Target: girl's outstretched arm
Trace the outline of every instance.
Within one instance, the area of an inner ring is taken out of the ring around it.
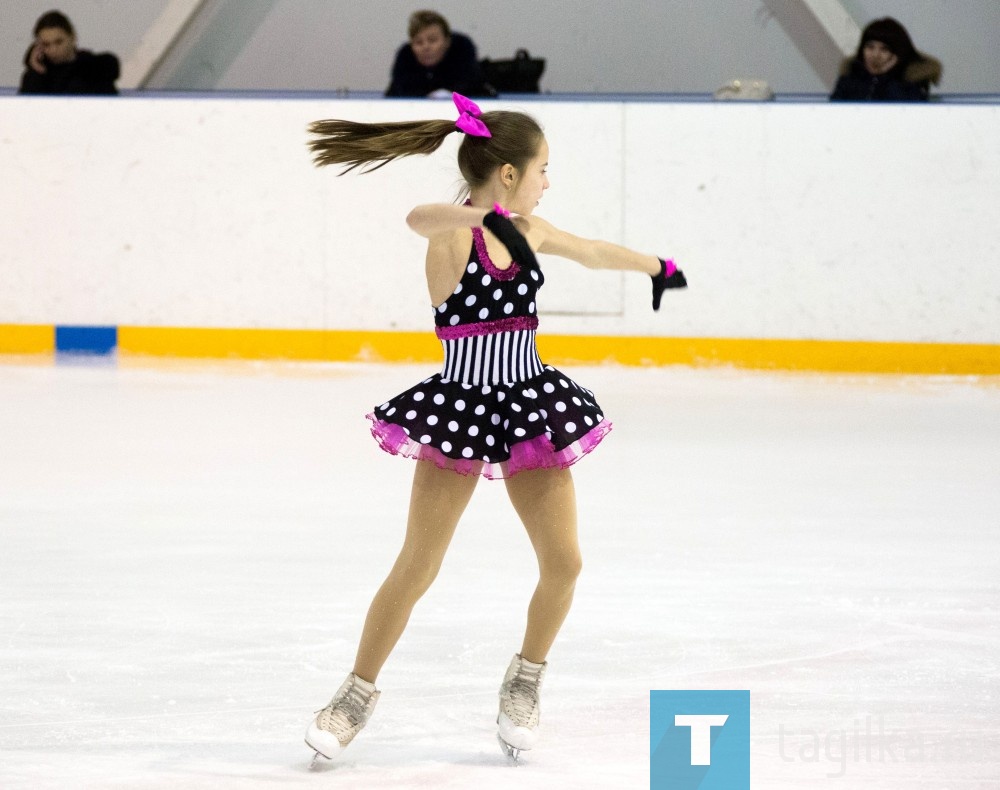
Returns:
[[[537,216],[531,216],[528,220],[528,230],[527,237],[538,252],[555,255],[575,261],[589,268],[633,271],[645,273],[651,276],[660,274],[662,266],[660,259],[654,255],[640,253],[613,243],[600,240],[585,239],[561,230]]]
[[[573,260],[589,268],[644,272],[652,278],[652,306],[654,311],[659,311],[662,295],[665,290],[688,287],[683,273],[674,264],[672,260],[665,260],[652,255],[643,254],[616,244],[600,240],[588,240],[560,230],[541,218],[534,216],[522,219],[526,224],[528,238],[539,252],[551,254]]]

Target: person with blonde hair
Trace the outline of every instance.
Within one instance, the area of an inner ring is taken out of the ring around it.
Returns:
[[[410,16],[408,26],[408,43],[400,47],[394,59],[390,84],[386,91],[386,97],[449,97],[453,91],[469,96],[480,96],[489,94],[473,41],[466,35],[452,31],[448,21],[439,13],[429,10],[418,10]]]
[[[504,480],[509,498],[537,555],[539,578],[529,605],[523,642],[506,670],[500,686],[496,733],[502,748],[512,759],[535,744],[539,719],[539,694],[551,647],[570,608],[581,563],[573,479],[569,467],[595,448],[612,428],[593,392],[539,358],[534,342],[538,322],[537,295],[545,280],[535,252],[561,256],[589,268],[640,272],[651,278],[653,310],[658,310],[664,290],[687,285],[683,275],[671,262],[608,242],[585,239],[559,229],[534,213],[550,184],[547,173],[549,145],[539,124],[525,113],[498,110],[484,112],[468,98],[454,94],[459,119],[380,123],[327,120],[311,124],[315,164],[368,172],[401,157],[435,152],[452,132],[463,132],[457,160],[468,191],[463,205],[431,203],[414,207],[405,220],[413,231],[427,239],[425,271],[437,335],[445,351],[442,370],[379,405],[368,415],[375,440],[384,451],[416,460],[406,532],[400,554],[369,608],[352,672],[307,729],[306,742],[319,755],[334,759],[366,724],[380,695],[375,680],[406,626],[414,606],[434,580],[456,528],[480,477]]]

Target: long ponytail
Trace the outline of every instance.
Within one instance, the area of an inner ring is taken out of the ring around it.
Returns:
[[[309,144],[316,166],[343,165],[340,175],[359,168],[362,174],[376,170],[398,158],[420,154],[427,155],[437,150],[448,135],[457,130],[455,122],[441,119],[405,122],[367,123],[333,119],[314,121],[307,129],[315,138]],[[457,161],[459,169],[469,188],[476,188],[486,183],[495,169],[507,163],[521,171],[536,154],[543,137],[542,129],[535,119],[523,113],[507,111],[482,112],[479,118],[491,133],[490,138],[465,134],[458,150]]]
[[[407,122],[365,123],[343,120],[332,119],[316,121],[310,124],[307,131],[316,137],[309,144],[315,166],[344,165],[341,175],[360,167],[363,174],[380,168],[398,158],[420,154],[427,155],[437,150],[449,134],[456,131],[455,122],[446,120],[432,120]]]

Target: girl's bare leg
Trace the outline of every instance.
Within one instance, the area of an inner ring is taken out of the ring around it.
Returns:
[[[578,542],[575,493],[572,477],[568,469],[542,469],[521,472],[506,480],[509,497],[525,527],[536,554],[539,566],[539,580],[529,606],[527,625],[521,652],[522,657],[534,663],[543,663],[570,608],[582,561]]]
[[[460,518],[470,499],[478,480],[478,476],[467,476],[438,468],[432,462],[418,461],[416,465],[411,495],[406,535],[403,546],[390,573],[374,597],[368,612],[354,667],[354,674],[373,683],[404,630],[414,606],[435,579]]]

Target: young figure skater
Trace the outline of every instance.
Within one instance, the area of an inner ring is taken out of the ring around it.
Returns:
[[[361,167],[365,173],[402,156],[433,153],[455,129],[464,133],[457,160],[469,191],[465,205],[435,204],[416,206],[406,218],[410,228],[428,239],[426,274],[437,334],[445,349],[443,370],[377,407],[369,416],[373,435],[384,451],[417,459],[404,542],[395,564],[370,605],[352,673],[307,729],[306,743],[319,755],[334,759],[366,724],[380,695],[374,681],[403,632],[413,608],[432,583],[480,475],[505,481],[508,495],[527,532],[538,559],[539,579],[528,609],[524,641],[506,671],[499,691],[498,736],[502,749],[513,759],[535,743],[539,718],[539,694],[548,652],[569,610],[580,565],[574,489],[569,466],[593,449],[611,428],[592,393],[539,359],[535,348],[536,294],[544,279],[534,252],[555,254],[594,268],[639,271],[651,276],[654,311],[665,289],[686,286],[683,274],[670,262],[607,242],[586,240],[558,229],[532,213],[549,185],[546,173],[549,146],[537,122],[523,113],[501,111],[481,112],[473,102],[454,93],[459,119],[373,124],[328,119],[310,125],[316,165],[343,165],[345,172]]]

